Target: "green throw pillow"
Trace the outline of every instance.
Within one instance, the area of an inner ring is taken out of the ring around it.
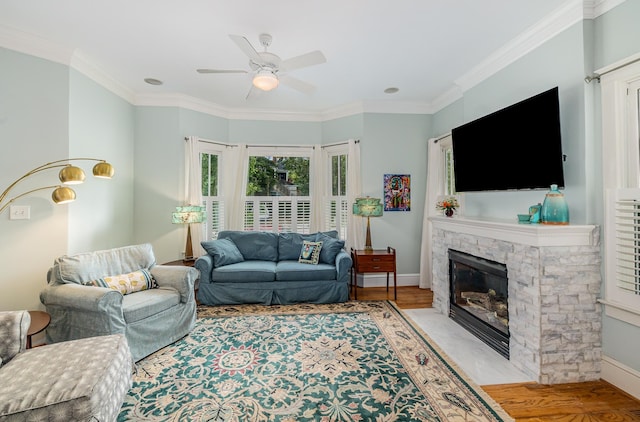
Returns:
[[[321,251],[323,242],[313,242],[304,240],[298,261],[301,263],[305,263],[317,265],[319,261]]]
[[[85,282],[83,285],[101,287],[106,287],[118,291],[124,295],[149,289],[156,287],[155,281],[149,271],[145,269],[142,269],[131,273],[105,277]]]

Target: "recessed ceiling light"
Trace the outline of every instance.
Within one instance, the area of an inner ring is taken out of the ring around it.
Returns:
[[[145,78],[144,81],[149,84],[154,85],[162,85],[163,83],[162,81],[157,79],[151,78]]]
[[[398,92],[399,90],[399,88],[395,87],[390,87],[386,89],[385,88],[384,93],[389,94],[393,94]]]

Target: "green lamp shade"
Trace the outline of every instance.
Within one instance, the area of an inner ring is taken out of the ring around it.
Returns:
[[[203,223],[205,215],[204,207],[200,206],[176,206],[176,211],[172,213],[172,224],[180,224]]]
[[[356,201],[353,205],[353,214],[364,217],[378,217],[382,216],[383,212],[383,206],[380,198],[373,198],[368,197],[364,198],[356,198]]]

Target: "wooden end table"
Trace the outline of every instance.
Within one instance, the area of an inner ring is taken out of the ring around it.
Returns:
[[[26,348],[28,349],[32,348],[32,336],[39,333],[43,331],[47,328],[50,323],[51,319],[50,315],[46,312],[42,311],[28,311],[30,315],[31,320],[30,325],[27,332],[27,337]]]
[[[387,295],[389,291],[389,273],[393,273],[394,300],[397,300],[397,289],[396,252],[395,248],[387,247],[386,249],[378,250],[355,250],[351,247],[351,253],[353,262],[352,273],[352,280],[354,288],[354,299],[357,299],[357,273],[380,273],[384,272],[387,274],[386,279]]]

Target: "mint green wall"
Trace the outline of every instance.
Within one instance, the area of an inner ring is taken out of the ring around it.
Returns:
[[[112,180],[103,180],[92,177],[92,168],[95,162],[79,161],[75,163],[85,170],[87,178],[84,184],[74,186],[78,199],[69,205],[68,253],[84,252],[131,244],[133,240],[133,207],[134,107],[124,100],[75,70],[71,69],[70,73],[69,118],[69,157],[86,157],[103,159],[112,164],[116,172]]]
[[[69,115],[69,74],[66,66],[9,50],[0,47],[0,142],[2,146],[0,157],[0,191],[24,174],[34,168],[48,162],[68,157]],[[50,200],[51,190],[45,190],[18,199],[14,204],[31,206],[31,218],[27,220],[9,220],[9,209],[0,214],[0,237],[1,241],[0,266],[0,310],[41,309],[38,294],[46,284],[46,272],[54,258],[67,252],[67,205],[56,205]],[[20,183],[10,194],[9,199],[29,190],[58,183],[57,170],[50,170],[38,174]]]
[[[594,37],[594,65],[593,70],[612,64],[627,57],[640,53],[640,26],[637,19],[640,15],[640,1],[629,0],[596,19],[593,26]],[[603,350],[604,354],[633,369],[640,372],[640,355],[635,351],[640,350],[640,328],[610,317],[603,313]],[[600,85],[594,81],[592,87],[595,100],[594,115],[596,116],[594,128],[598,145],[602,144],[601,133]]]
[[[277,121],[245,120],[229,120],[229,141],[233,143],[260,144],[278,145],[299,144],[309,145],[320,144],[322,141],[321,122],[299,122]]]
[[[583,80],[585,75],[583,49],[583,23],[578,23],[523,57],[464,93],[461,101],[462,107],[455,103],[455,111],[463,113],[463,121],[468,122],[558,85],[559,87],[563,150],[567,157],[564,168],[566,188],[565,193],[570,209],[571,222],[575,224],[585,224],[595,222],[587,220],[588,210],[594,205],[586,203],[586,192],[590,187],[586,185],[585,170],[591,163],[586,163],[585,126],[585,84]],[[472,193],[466,193],[464,213],[468,216],[480,216],[515,220],[518,213],[526,212],[530,205],[543,201],[546,190]],[[450,113],[435,115],[433,124],[443,132],[453,129],[443,127],[439,122],[443,117],[452,123],[458,120]],[[512,135],[514,143],[520,142],[516,132]],[[535,148],[535,145],[526,145],[522,148]]]
[[[343,142],[349,139],[359,139],[362,137],[364,130],[364,114],[360,114],[338,118],[326,121],[322,123],[322,144],[330,144],[338,142]]]
[[[638,22],[640,15],[640,1],[634,0],[628,0],[594,20],[594,38],[595,42],[594,57],[594,70],[614,63],[625,58],[639,53],[640,33],[640,26]]]
[[[365,113],[364,118],[364,131],[361,141],[361,167],[363,195],[383,198],[383,178],[385,174],[411,174],[411,210],[407,212],[384,212],[383,217],[371,219],[372,244],[374,248],[396,247],[398,271],[401,274],[419,274],[421,236],[426,184],[427,141],[431,132],[431,117],[423,115]]]
[[[442,136],[450,132],[452,128],[459,126],[464,123],[464,102],[462,97],[434,114],[432,119],[433,125],[432,137]]]

